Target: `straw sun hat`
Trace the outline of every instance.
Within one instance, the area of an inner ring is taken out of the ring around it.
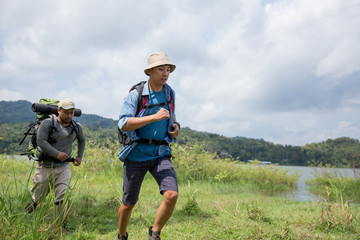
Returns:
[[[147,70],[151,69],[158,66],[165,65],[170,65],[171,67],[170,73],[171,72],[173,72],[175,70],[176,66],[172,63],[169,60],[167,55],[163,52],[155,52],[148,57],[148,65],[146,69],[144,71],[146,75],[150,75],[147,72]]]

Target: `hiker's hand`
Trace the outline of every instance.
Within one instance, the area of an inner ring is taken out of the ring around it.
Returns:
[[[80,165],[82,160],[80,159],[82,158],[75,158],[73,163],[75,167],[76,166],[79,166]]]
[[[169,111],[164,108],[160,108],[156,114],[154,114],[154,117],[155,121],[159,121],[165,119],[169,119],[170,117],[170,115]]]
[[[59,152],[56,157],[58,157],[56,158],[60,161],[65,161],[68,157],[68,155],[64,152]]]
[[[169,134],[174,138],[176,138],[179,134],[179,126],[178,125],[174,123],[173,125],[172,123],[172,127],[174,130],[173,131],[169,131]]]

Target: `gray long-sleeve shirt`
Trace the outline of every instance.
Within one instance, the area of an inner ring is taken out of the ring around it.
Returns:
[[[57,121],[55,121],[55,128],[57,129],[50,134],[51,119],[49,118],[42,121],[37,132],[37,143],[40,148],[45,152],[47,156],[56,159],[57,154],[60,152],[65,152],[70,158],[72,151],[72,144],[75,139],[77,139],[78,146],[77,157],[82,159],[85,148],[85,138],[82,127],[78,122],[79,130],[77,136],[75,130],[71,123],[68,127],[64,127]],[[55,163],[51,161],[44,160],[42,164],[45,167],[56,167],[68,164],[68,162]],[[50,135],[51,141],[49,139],[49,133]]]

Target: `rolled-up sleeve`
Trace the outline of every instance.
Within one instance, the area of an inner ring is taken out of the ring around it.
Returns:
[[[119,129],[123,130],[122,129],[129,119],[129,118],[137,116],[136,115],[137,106],[138,98],[138,94],[137,90],[132,90],[127,96],[125,99],[120,111],[119,119],[118,124]]]

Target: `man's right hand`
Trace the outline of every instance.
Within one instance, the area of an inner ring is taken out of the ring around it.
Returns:
[[[159,121],[164,119],[168,119],[170,118],[170,114],[169,111],[164,108],[160,108],[157,113],[154,114],[154,119],[155,121]]]
[[[60,161],[64,161],[68,159],[68,155],[64,152],[59,152],[56,157],[58,157],[56,158]]]

